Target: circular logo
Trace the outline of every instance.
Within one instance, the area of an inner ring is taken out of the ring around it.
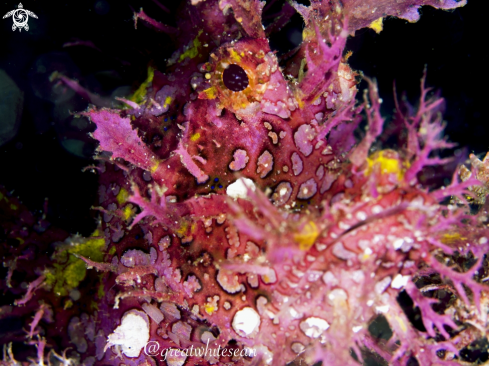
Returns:
[[[13,14],[12,16],[15,27],[16,26],[20,28],[22,28],[26,26],[28,21],[28,15],[25,9],[16,9]]]

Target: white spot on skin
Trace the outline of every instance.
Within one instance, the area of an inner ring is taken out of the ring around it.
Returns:
[[[323,275],[323,281],[326,285],[335,286],[339,283],[338,279],[336,278],[332,272],[328,271]]]
[[[337,180],[337,175],[327,172],[326,172],[325,176],[321,184],[320,191],[321,195],[322,194],[331,188],[332,184]]]
[[[303,314],[298,312],[292,307],[290,309],[289,307],[289,312],[292,318],[295,319],[299,319],[303,317]]]
[[[333,290],[328,294],[328,299],[331,305],[343,304],[347,300],[348,296],[346,292],[342,289],[341,288],[337,288]]]
[[[363,327],[361,326],[354,326],[352,329],[352,330],[354,333],[358,333],[359,331],[363,329]]]
[[[236,313],[233,319],[232,326],[236,333],[247,338],[253,338],[258,332],[261,320],[259,315],[253,308],[249,307],[245,307],[237,312]]]
[[[193,293],[197,292],[198,291],[202,288],[199,281],[196,276],[192,275],[188,277],[188,278],[183,284],[184,289],[187,295],[191,298],[193,297]]]
[[[366,220],[367,216],[365,212],[361,211],[360,211],[355,214],[357,215],[355,215],[358,220],[362,221]]]
[[[279,143],[278,142],[278,137],[276,133],[270,131],[268,134],[268,136],[272,139],[272,143],[275,144]]]
[[[297,147],[305,156],[309,156],[312,152],[313,146],[311,142],[314,138],[316,134],[315,130],[309,125],[305,124],[306,125],[301,125],[297,131],[294,135],[294,140]]]
[[[383,293],[388,287],[390,285],[391,281],[392,280],[390,276],[388,276],[386,277],[377,283],[376,284],[374,288],[376,294],[377,293],[379,295]]]
[[[304,345],[298,342],[294,342],[296,343],[292,343],[291,348],[294,353],[298,354],[304,351],[305,348]]]
[[[405,286],[406,286],[407,283],[410,277],[411,276],[404,276],[400,274],[397,274],[394,278],[391,284],[391,287],[395,289],[399,289]]]
[[[404,244],[404,240],[401,238],[397,238],[399,239],[394,240],[393,245],[394,249],[396,250],[400,249],[403,245]]]
[[[260,175],[260,178],[265,178],[268,173],[273,169],[273,157],[271,153],[267,150],[265,150],[260,156],[258,159],[256,173]]]
[[[263,112],[271,114],[276,115],[282,118],[289,118],[291,114],[287,107],[285,103],[281,102],[280,101],[275,104],[271,102],[264,100],[262,100],[261,105],[261,109]]]
[[[480,244],[482,245],[487,243],[488,242],[488,238],[484,237],[481,237],[479,240],[479,244]]]
[[[315,317],[310,317],[300,323],[300,328],[304,333],[307,336],[311,338],[318,338],[325,331],[329,328],[329,324],[323,319]]]
[[[240,178],[226,188],[226,191],[227,195],[233,198],[247,198],[247,187],[253,191],[255,191],[256,187],[254,183],[251,179],[245,178]]]
[[[324,273],[321,271],[313,270],[309,270],[307,273],[307,280],[310,282],[314,282],[318,280],[321,276]]]
[[[320,252],[326,249],[327,247],[327,245],[325,244],[321,244],[323,243],[316,242],[315,245],[317,250]]]
[[[413,246],[414,240],[412,238],[408,237],[404,237],[404,242],[401,248],[401,251],[406,252],[408,252]]]
[[[127,251],[122,255],[121,259],[121,263],[126,267],[132,268],[136,266],[143,266],[150,265],[150,256],[142,251],[136,249],[132,249]]]
[[[389,306],[387,305],[383,305],[385,306],[378,306],[376,307],[376,311],[379,313],[384,313],[384,314],[388,312],[389,310]]]
[[[234,152],[233,156],[234,160],[229,164],[229,168],[233,171],[237,171],[241,170],[245,168],[249,160],[249,158],[246,151],[241,149],[239,149]]]
[[[382,212],[383,210],[383,208],[381,206],[377,205],[375,205],[371,210],[373,214],[378,214]]]
[[[243,285],[238,282],[238,275],[230,271],[221,268],[218,272],[217,277],[217,281],[224,290],[229,293],[236,293],[242,291],[245,289]]]
[[[317,192],[317,184],[313,178],[311,178],[305,182],[299,187],[299,191],[297,197],[297,198],[302,199],[308,199],[314,196]]]
[[[184,352],[183,355],[181,351],[182,350],[176,349],[172,348],[168,349],[168,354],[166,360],[167,366],[182,366],[184,365],[187,358],[187,357]]]
[[[322,165],[320,165],[317,170],[316,173],[316,175],[320,181],[324,176],[324,166]]]
[[[332,147],[328,145],[321,153],[323,155],[330,155],[334,152],[332,152]]]
[[[302,160],[299,155],[295,152],[291,155],[292,169],[293,171],[295,176],[299,175],[302,172],[303,168],[303,164]]]
[[[261,364],[266,365],[271,365],[273,360],[273,354],[267,347],[263,345],[258,345],[260,346],[255,346],[250,353],[252,355],[256,353],[257,356],[261,356]]]
[[[207,344],[207,342],[211,343],[216,340],[216,339],[212,333],[208,331],[204,331],[201,336],[201,341],[206,344]]]
[[[352,278],[354,282],[359,283],[363,282],[365,278],[365,276],[362,270],[357,270],[352,273]]]
[[[146,314],[137,310],[130,310],[124,314],[121,321],[121,325],[116,328],[113,333],[108,336],[107,344],[105,350],[110,347],[115,345],[120,347],[124,355],[128,357],[138,357],[142,349],[149,341],[149,320]]]
[[[291,184],[288,182],[281,182],[276,188],[272,196],[272,199],[276,205],[282,205],[286,203],[289,199],[291,195],[293,190]]]
[[[249,273],[247,276],[247,281],[249,285],[253,288],[257,288],[259,284],[258,280],[258,276],[257,274],[253,274]]]
[[[268,273],[264,275],[261,276],[262,281],[266,284],[271,284],[276,282],[277,281],[277,277],[274,269],[270,268],[269,267]]]
[[[339,242],[338,242],[334,244],[332,252],[337,258],[345,260],[349,260],[354,258],[356,257],[354,253],[344,248],[343,243]]]

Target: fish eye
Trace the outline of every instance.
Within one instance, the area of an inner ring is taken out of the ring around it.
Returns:
[[[234,64],[230,64],[223,72],[222,80],[225,86],[230,90],[234,92],[238,92],[246,89],[249,84],[249,80],[247,75],[244,69],[238,65]]]

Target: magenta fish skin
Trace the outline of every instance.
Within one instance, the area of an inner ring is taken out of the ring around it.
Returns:
[[[383,17],[394,16],[416,22],[422,4],[448,10],[466,4],[462,1],[312,1],[309,7],[290,1],[282,7],[283,16],[298,12],[305,21],[302,44],[283,60],[270,49],[268,35],[283,25],[281,17],[264,29],[261,16],[265,3],[257,0],[193,0],[180,9],[178,30],[153,20],[141,10],[135,18],[171,35],[180,47],[167,62],[165,73],[150,69],[150,78],[121,109],[107,108],[104,100],[83,112],[97,127],[91,136],[98,141],[100,226],[90,239],[56,234],[64,242],[44,266],[17,301],[17,306],[27,304],[33,318],[27,333],[38,348],[38,364],[53,357],[66,363],[89,365],[317,365],[359,365],[373,355],[391,365],[461,365],[459,351],[482,338],[488,328],[487,253],[489,245],[485,200],[489,187],[489,157],[482,161],[471,154],[470,164],[457,168],[448,187],[427,187],[422,184],[426,168],[449,164],[453,158],[440,157],[440,151],[455,147],[443,137],[443,99],[426,89],[424,73],[417,107],[398,100],[392,122],[396,149],[383,146],[378,139],[386,132],[376,83],[369,79],[362,105],[356,99],[360,75],[348,65],[349,54],[344,52],[347,37],[365,26],[381,32]],[[389,324],[390,339],[375,336],[370,325],[381,318]],[[414,325],[402,297],[408,297],[421,316],[423,329]],[[57,331],[42,332],[41,321],[59,324]],[[2,365],[15,365],[14,356],[7,349]],[[63,80],[87,95],[75,81]],[[481,207],[475,214],[469,205]]]

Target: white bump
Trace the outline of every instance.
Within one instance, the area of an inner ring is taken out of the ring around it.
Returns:
[[[405,286],[406,286],[407,283],[410,277],[411,276],[404,276],[400,274],[397,274],[394,278],[391,284],[391,287],[395,289],[399,289]]]
[[[358,220],[362,221],[366,220],[367,216],[365,212],[361,211],[360,211],[355,214],[357,215],[355,215]]]
[[[373,214],[378,214],[383,211],[383,208],[381,206],[377,205],[376,204],[373,208],[372,206],[372,210],[371,210]]]
[[[149,341],[149,321],[147,315],[141,311],[131,310],[126,312],[122,318],[121,325],[116,328],[113,333],[108,336],[106,348],[113,346],[113,345],[120,346],[124,355],[128,357],[138,357],[142,349]]]
[[[311,338],[317,338],[325,331],[329,328],[329,324],[323,319],[315,317],[310,317],[300,323],[300,328],[304,333],[307,336]]]
[[[376,307],[376,311],[379,313],[384,313],[384,314],[388,312],[389,310],[389,306],[387,305],[383,305],[385,306],[378,306]]]
[[[249,338],[253,338],[258,331],[260,324],[261,320],[259,315],[253,308],[249,307],[245,307],[237,312],[236,313],[233,319],[232,326],[235,331],[240,335]]]
[[[393,243],[393,245],[394,249],[398,250],[399,249],[403,246],[404,242],[405,241],[401,238],[396,239]]]
[[[336,286],[339,282],[332,272],[328,271],[323,275],[323,280],[325,284],[332,286]]]
[[[250,190],[255,191],[256,187],[254,183],[251,179],[245,178],[240,178],[226,188],[226,191],[227,195],[233,198],[246,198],[247,196],[247,188],[252,189]]]
[[[294,342],[296,343],[292,343],[291,348],[294,353],[298,354],[304,351],[305,347],[304,345],[298,342]]]

